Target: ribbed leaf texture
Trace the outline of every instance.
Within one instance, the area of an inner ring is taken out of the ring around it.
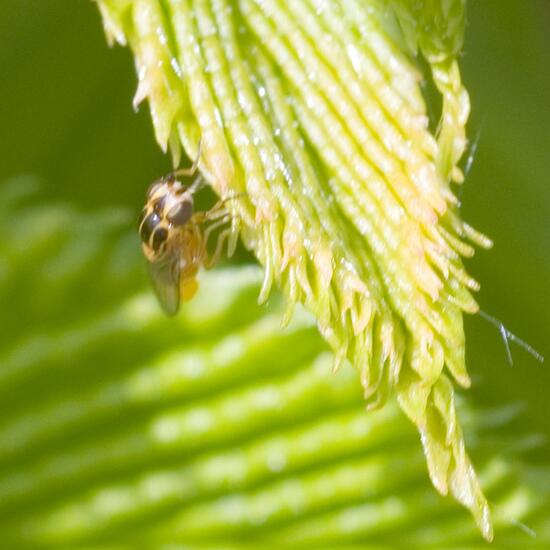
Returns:
[[[220,268],[201,277],[202,291],[173,321],[165,318],[146,286],[137,238],[128,230],[128,215],[118,210],[87,213],[33,199],[35,185],[21,178],[0,188],[0,221],[3,238],[0,252],[3,337],[0,343],[0,537],[2,548],[285,548],[391,548],[401,545],[437,548],[475,544],[480,538],[466,513],[450,499],[442,500],[428,485],[422,453],[410,425],[393,401],[381,410],[366,414],[356,371],[346,364],[336,375],[331,375],[332,357],[316,330],[313,318],[299,308],[287,329],[280,330],[284,301],[274,292],[267,307],[255,303],[262,279],[259,267]],[[502,431],[513,410],[476,412],[461,409],[481,468],[481,478],[492,500],[498,541],[544,548],[550,543],[547,521],[549,472],[526,469],[511,452],[524,444]],[[538,531],[536,541],[516,526],[522,520]]]
[[[463,41],[465,0],[422,0],[418,2],[367,0],[237,0],[98,0],[109,38],[132,47],[139,77],[135,105],[148,98],[158,144],[171,150],[177,165],[182,147],[193,159],[201,142],[201,172],[220,196],[231,197],[234,227],[265,269],[260,298],[266,300],[274,282],[287,298],[287,322],[297,302],[315,315],[319,329],[335,354],[336,367],[347,359],[358,369],[365,399],[372,410],[383,405],[391,394],[419,430],[433,484],[443,496],[450,492],[471,511],[485,538],[492,539],[490,512],[465,449],[455,409],[453,384],[470,386],[464,355],[463,312],[476,313],[477,305],[469,292],[479,286],[463,269],[461,257],[473,255],[471,243],[490,247],[490,241],[460,220],[452,185],[464,179],[458,165],[466,146],[465,127],[469,112],[469,98],[461,82],[457,58]],[[438,130],[431,132],[421,81],[431,82],[440,95],[442,107]],[[417,62],[423,55],[425,69]]]

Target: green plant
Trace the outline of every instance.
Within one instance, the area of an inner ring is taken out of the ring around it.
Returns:
[[[486,547],[468,514],[449,497],[441,498],[431,488],[416,435],[389,393],[385,409],[365,412],[359,377],[346,363],[332,376],[330,350],[316,332],[315,320],[297,306],[297,316],[285,332],[278,327],[286,306],[275,281],[266,306],[256,307],[262,276],[261,269],[218,269],[198,276],[203,292],[171,322],[164,318],[151,296],[134,228],[148,183],[169,171],[170,158],[154,145],[148,109],[133,113],[130,98],[136,81],[130,48],[106,49],[97,6],[93,2],[5,0],[2,5],[0,117],[0,318],[0,547],[5,548],[132,548],[147,546],[175,548],[309,548]],[[479,144],[474,164],[464,158],[465,185],[451,187],[460,198],[462,216],[487,230],[497,245],[490,254],[477,254],[467,267],[484,286],[475,300],[549,357],[547,330],[550,323],[550,260],[547,224],[550,187],[546,184],[550,81],[547,18],[550,8],[547,0],[469,2],[464,54],[459,59],[461,77],[473,101],[467,136]],[[550,372],[516,348],[510,369],[497,331],[478,315],[466,315],[467,363],[473,386],[455,398],[466,443],[491,509],[495,531],[494,548],[549,548],[548,446],[541,443],[550,436],[547,391]],[[431,136],[436,136],[442,101],[422,52],[415,53],[415,15],[405,11],[414,2],[362,3],[380,7],[378,21],[418,76]],[[238,412],[231,422],[217,420],[218,429],[189,433],[191,410],[218,419],[221,410]],[[258,411],[253,404],[280,394],[279,409]],[[431,7],[459,7],[446,14],[462,25],[462,5],[442,2]],[[199,210],[214,200],[208,188],[197,195]],[[315,181],[326,178],[322,161],[314,162]],[[19,172],[39,175],[42,185],[22,176],[3,182]],[[170,443],[167,437],[177,423],[181,431]],[[241,249],[231,264],[244,260]],[[290,9],[313,4],[287,3]],[[329,212],[341,213],[331,200]],[[351,228],[342,214],[343,229]]]
[[[266,307],[255,304],[263,277],[257,266],[225,267],[201,276],[201,291],[173,321],[165,318],[146,286],[137,239],[123,210],[87,212],[39,200],[35,182],[21,178],[0,187],[0,229],[4,238],[0,252],[3,328],[11,336],[1,341],[0,506],[0,536],[3,548],[131,548],[142,547],[229,548],[334,547],[387,548],[413,544],[419,547],[475,546],[479,537],[467,514],[450,499],[443,500],[429,487],[422,455],[413,430],[393,400],[383,409],[366,414],[356,371],[347,364],[331,376],[332,356],[315,329],[314,318],[299,308],[287,329],[279,329],[285,305],[276,291]],[[547,547],[549,538],[547,519],[549,471],[526,466],[520,452],[536,442],[509,431],[510,420],[519,414],[515,407],[475,410],[463,403],[459,408],[486,489],[493,506],[497,544]],[[533,540],[516,526],[524,520],[539,536]]]
[[[407,2],[382,0],[329,2],[318,0],[305,1],[145,0],[127,1],[99,0],[108,36],[133,48],[139,79],[135,105],[148,98],[158,143],[170,149],[177,165],[182,147],[192,159],[201,141],[201,172],[220,196],[238,195],[231,203],[234,227],[265,269],[260,299],[266,300],[274,282],[284,291],[288,305],[286,323],[298,301],[314,314],[320,331],[334,352],[336,368],[347,358],[359,370],[365,398],[371,409],[381,406],[395,392],[400,406],[419,429],[433,485],[444,495],[449,492],[471,510],[485,538],[492,539],[490,512],[466,452],[455,409],[453,383],[467,388],[471,383],[465,367],[462,312],[475,313],[478,307],[470,292],[479,286],[465,271],[460,257],[474,255],[471,243],[488,247],[491,241],[460,220],[452,185],[464,179],[458,164],[466,147],[465,127],[469,112],[469,98],[461,82],[457,58],[462,48],[465,0]],[[420,80],[429,78],[440,96],[441,110],[437,131],[430,126]],[[421,52],[425,67],[414,60]]]

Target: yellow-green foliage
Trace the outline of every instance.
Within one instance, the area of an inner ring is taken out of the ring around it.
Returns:
[[[469,112],[469,98],[461,82],[457,58],[463,40],[464,0],[382,1],[266,0],[98,0],[109,37],[133,48],[139,80],[135,105],[148,98],[159,145],[170,148],[177,164],[181,147],[193,159],[201,141],[201,172],[221,197],[238,196],[230,202],[236,229],[265,269],[260,298],[266,300],[274,282],[283,292],[288,302],[287,321],[297,301],[315,315],[320,332],[334,351],[336,367],[346,358],[358,369],[365,397],[371,409],[381,406],[394,392],[401,407],[418,428],[434,486],[444,495],[450,492],[471,511],[486,539],[492,538],[490,512],[466,453],[454,403],[453,384],[471,385],[465,366],[462,313],[478,311],[470,292],[479,286],[465,271],[460,257],[473,255],[472,243],[488,247],[491,242],[460,220],[451,184],[463,181],[458,163],[466,147],[465,126]],[[431,80],[441,95],[442,111],[438,131],[431,131],[420,80]],[[414,54],[423,54],[427,69],[423,75],[415,61]]]
[[[312,548],[449,547],[456,544],[471,548],[480,537],[469,517],[457,504],[434,493],[427,479],[423,457],[412,427],[393,401],[381,410],[366,414],[356,371],[347,365],[331,376],[332,357],[317,332],[312,317],[299,308],[287,329],[279,328],[284,308],[278,293],[272,294],[268,307],[255,304],[262,277],[258,267],[223,268],[201,276],[201,291],[174,320],[167,320],[146,287],[138,243],[125,213],[115,210],[87,214],[34,199],[29,181],[19,180],[0,188],[0,230],[4,237],[0,251],[0,288],[3,335],[0,345],[0,545],[3,549],[124,548]],[[550,539],[546,518],[549,473],[523,469],[511,452],[525,443],[503,429],[514,410],[474,412],[461,408],[480,467],[482,481],[493,503],[497,542],[546,548]],[[516,526],[521,520],[537,530],[536,542]]]

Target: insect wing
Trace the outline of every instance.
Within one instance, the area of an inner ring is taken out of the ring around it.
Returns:
[[[152,262],[148,262],[149,270],[156,295],[162,307],[166,314],[172,316],[176,314],[179,308],[180,300],[180,256],[175,250],[169,251],[156,261]]]

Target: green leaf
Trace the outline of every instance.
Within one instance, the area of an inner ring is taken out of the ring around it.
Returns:
[[[287,321],[298,301],[315,315],[321,333],[334,351],[336,368],[347,358],[358,370],[369,409],[383,405],[392,393],[420,432],[432,482],[441,495],[450,492],[472,512],[486,540],[492,538],[490,511],[465,449],[454,406],[452,381],[466,388],[471,384],[465,366],[462,312],[474,313],[479,309],[470,292],[480,286],[464,270],[460,257],[473,255],[471,243],[489,247],[491,241],[460,220],[451,184],[464,179],[458,163],[466,147],[465,127],[469,112],[469,97],[461,82],[457,58],[463,39],[465,1],[459,0],[408,2],[296,0],[284,1],[228,0],[98,0],[109,36],[133,48],[139,80],[134,104],[149,100],[157,140],[165,151],[169,146],[177,165],[181,146],[192,159],[200,152],[200,171],[221,197],[231,197],[232,225],[265,269],[260,301],[266,300],[274,283],[283,290],[288,302]],[[423,77],[411,55],[418,47],[427,60],[433,82],[442,97],[441,123],[435,135],[430,132],[427,110],[419,83]]]
[[[382,547],[462,544],[469,547],[480,538],[466,515],[453,501],[440,499],[427,482],[423,457],[411,426],[393,400],[383,409],[366,414],[356,371],[347,364],[331,375],[333,358],[317,332],[313,317],[299,307],[287,329],[280,328],[285,306],[276,292],[265,306],[256,305],[262,274],[255,266],[224,268],[201,274],[201,291],[173,320],[165,318],[150,292],[145,292],[144,267],[136,237],[126,227],[124,211],[85,213],[47,204],[32,197],[33,187],[20,180],[0,188],[0,206],[6,210],[0,265],[10,265],[0,283],[0,295],[18,297],[3,314],[12,337],[0,340],[3,374],[0,380],[0,534],[3,548],[153,548],[184,544],[189,548],[328,547]],[[548,469],[527,469],[510,453],[525,444],[506,430],[516,409],[475,412],[460,406],[480,467],[481,479],[493,503],[498,537],[525,546],[532,541],[514,525],[524,520],[538,532],[541,548],[550,541],[543,527],[550,500]],[[450,387],[438,387],[433,407],[446,406]],[[68,254],[95,232],[100,245],[82,247],[78,254]],[[42,225],[42,231],[33,230],[38,222],[59,219],[63,224]],[[26,251],[21,255],[16,235],[25,235]],[[32,301],[22,292],[32,280]],[[73,305],[72,285],[83,303]],[[54,277],[46,276],[55,265]]]

